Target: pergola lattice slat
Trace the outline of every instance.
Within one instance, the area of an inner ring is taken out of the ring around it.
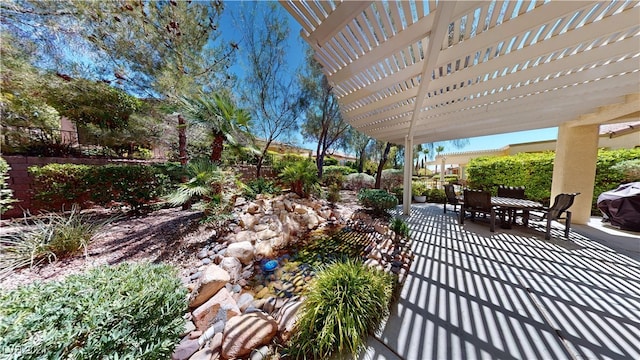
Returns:
[[[331,6],[318,1],[306,6],[297,1],[283,0],[282,4],[303,26],[302,34],[313,48],[340,102],[342,114],[354,127],[378,139],[403,143],[406,136],[413,136],[413,143],[430,142],[555,126],[586,116],[600,107],[618,103],[640,90],[638,58],[640,54],[640,6],[638,1],[538,1],[428,1],[387,2],[382,0],[359,2],[343,1]]]

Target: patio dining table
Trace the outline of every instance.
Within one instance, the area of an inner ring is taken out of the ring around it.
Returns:
[[[500,219],[500,227],[507,229],[511,229],[511,217],[508,222],[504,219],[507,212],[515,214],[515,210],[523,210],[523,224],[528,227],[529,211],[532,210],[543,208],[543,204],[530,200],[522,199],[505,197],[491,196],[491,202],[492,206],[499,207],[505,210],[501,212]]]

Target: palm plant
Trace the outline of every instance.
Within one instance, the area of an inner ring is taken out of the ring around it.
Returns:
[[[306,197],[318,188],[318,184],[319,180],[317,176],[317,171],[316,164],[310,160],[306,159],[287,165],[281,172],[280,177],[283,182],[291,186],[291,190],[301,197]]]
[[[246,143],[251,137],[249,130],[251,123],[251,118],[249,112],[244,109],[238,108],[229,96],[221,94],[215,94],[208,96],[202,94],[191,99],[182,99],[182,103],[184,111],[188,118],[195,124],[206,128],[209,132],[212,140],[210,160],[215,163],[220,163],[223,149],[224,142],[226,141],[230,144],[235,146],[240,143]]]
[[[187,166],[187,175],[190,180],[179,185],[178,189],[166,197],[167,202],[174,206],[181,205],[196,198],[202,200],[205,204],[205,213],[209,204],[220,204],[223,199],[221,197],[223,187],[228,175],[223,171],[216,164],[206,160],[191,161]]]
[[[440,153],[445,150],[444,146],[440,145],[435,148],[435,150],[438,156],[439,156]],[[437,163],[436,165],[436,174],[437,172]],[[441,170],[444,171],[444,169]]]

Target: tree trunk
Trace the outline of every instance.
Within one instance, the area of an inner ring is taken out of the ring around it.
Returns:
[[[258,156],[256,168],[256,179],[261,177],[261,170],[264,160],[264,159],[268,152],[268,150],[272,141],[271,136],[266,142],[265,146],[260,156]]]
[[[363,172],[364,164],[364,152],[363,150],[360,154],[358,162],[358,173],[362,173]]]
[[[375,187],[376,189],[380,189],[381,183],[381,177],[382,171],[387,161],[390,150],[392,145],[391,142],[387,142],[382,156],[378,165],[376,176]]]
[[[188,160],[187,155],[187,144],[186,129],[187,125],[185,120],[181,113],[178,116],[178,126],[179,148],[179,159],[183,169],[183,175],[180,182],[185,183],[189,180],[185,173]],[[191,201],[186,201],[182,206],[182,210],[187,210],[191,208]]]
[[[211,162],[218,164],[220,164],[222,155],[224,139],[224,135],[220,132],[215,132],[211,147],[211,154],[210,158]]]

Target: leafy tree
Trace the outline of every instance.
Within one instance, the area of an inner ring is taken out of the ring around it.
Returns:
[[[380,189],[382,172],[386,164],[390,150],[392,146],[392,143],[388,142],[384,145],[384,149],[382,152],[381,158],[380,158],[376,174],[376,180],[375,187],[376,189]]]
[[[255,128],[256,134],[264,139],[264,143],[258,156],[256,173],[259,178],[264,160],[267,155],[269,147],[273,141],[286,138],[297,128],[297,121],[303,109],[303,105],[300,88],[296,76],[292,76],[287,57],[288,53],[287,42],[289,34],[288,20],[281,8],[272,3],[253,3],[251,8],[243,8],[239,14],[233,14],[237,21],[236,25],[243,35],[243,46],[246,50],[242,57],[246,62],[247,70],[241,91],[243,101],[250,108],[255,121]]]
[[[348,146],[354,150],[356,154],[358,160],[357,167],[358,172],[361,173],[363,172],[366,159],[366,152],[368,147],[371,142],[372,138],[367,135],[352,128],[349,135]]]
[[[237,44],[223,45],[218,40],[217,21],[223,9],[222,1],[207,2],[167,1],[136,2],[130,1],[102,2],[89,2],[78,0],[52,1],[18,0],[0,3],[3,17],[2,27],[17,38],[35,44],[37,57],[40,63],[67,76],[100,80],[140,94],[145,93],[149,96],[173,96],[198,89],[216,87],[227,78],[225,69],[230,63],[232,53],[237,48]]]
[[[227,95],[221,94],[214,94],[210,96],[202,94],[188,99],[183,99],[183,109],[187,116],[194,124],[204,127],[208,131],[211,141],[211,150],[210,161],[219,164],[222,156],[223,146],[225,140],[234,145],[248,140],[250,136],[249,129],[251,118],[248,112],[244,109],[238,108],[231,98]]]
[[[324,159],[328,150],[338,145],[344,146],[350,125],[342,118],[339,108],[338,100],[332,92],[332,87],[330,86],[326,77],[322,72],[320,65],[313,58],[311,51],[307,51],[307,61],[309,72],[302,77],[302,82],[304,91],[308,104],[305,118],[302,127],[302,133],[305,139],[309,140],[313,140],[317,142],[316,154],[316,161],[318,177],[322,179]]]
[[[47,100],[61,115],[65,116],[80,126],[95,125],[102,129],[124,129],[128,124],[131,114],[141,109],[142,104],[140,100],[120,90],[101,82],[95,82],[83,79],[58,81],[47,86]]]

